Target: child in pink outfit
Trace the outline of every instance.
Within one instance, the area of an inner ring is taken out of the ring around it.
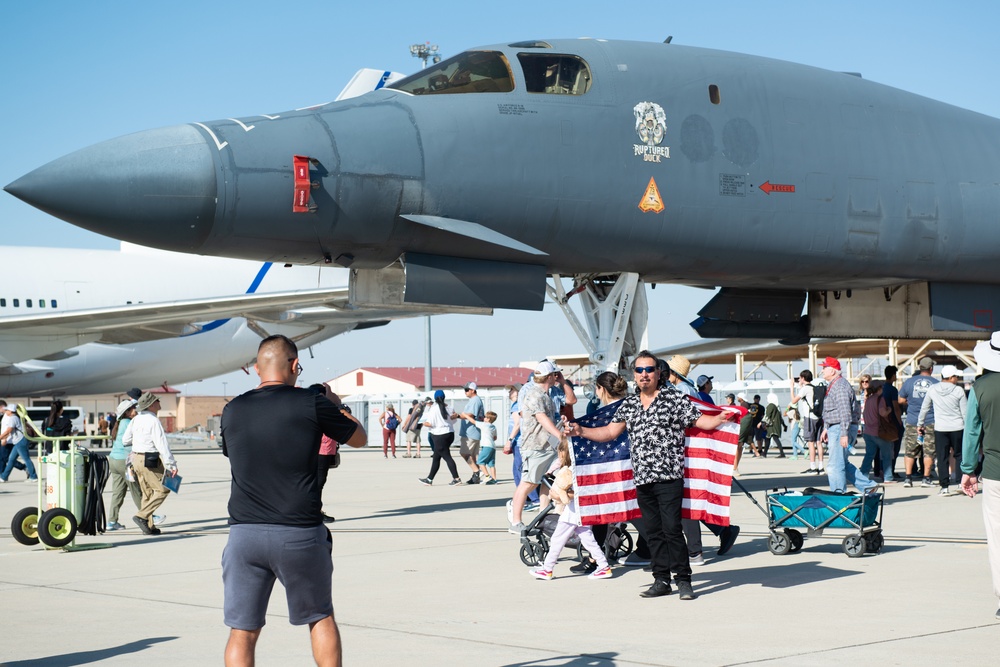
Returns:
[[[561,466],[549,495],[555,505],[555,511],[561,515],[551,538],[547,556],[541,568],[530,572],[536,578],[546,580],[553,578],[553,570],[561,552],[572,535],[576,534],[583,546],[596,561],[597,569],[587,576],[592,579],[611,578],[611,570],[605,554],[597,542],[590,526],[582,526],[573,491],[573,471],[568,442],[563,438],[558,448],[558,456]]]

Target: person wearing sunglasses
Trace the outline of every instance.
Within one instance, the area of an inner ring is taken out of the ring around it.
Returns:
[[[567,435],[583,437],[600,442],[616,439],[627,427],[631,444],[630,452],[637,492],[637,499],[645,524],[652,560],[654,583],[639,595],[643,597],[659,597],[672,593],[670,582],[672,573],[682,601],[695,599],[691,584],[691,568],[682,526],[681,507],[683,496],[684,450],[685,430],[691,426],[712,431],[733,417],[727,411],[716,415],[704,415],[684,395],[673,389],[660,386],[661,374],[658,357],[643,349],[633,362],[633,376],[639,391],[623,399],[610,425],[594,428],[585,428],[576,423],[567,424]]]

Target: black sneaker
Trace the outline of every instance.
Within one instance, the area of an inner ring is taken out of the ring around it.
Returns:
[[[432,485],[433,481],[429,478],[419,478],[418,481],[425,485]]]
[[[717,555],[721,556],[726,554],[733,546],[740,532],[740,526],[736,525],[729,525],[720,535],[720,546],[717,552]]]
[[[657,579],[648,589],[640,593],[640,597],[646,598],[650,598],[670,595],[672,591],[670,584],[666,581]]]
[[[448,484],[451,486],[462,485],[463,483],[461,479],[457,478],[455,478]]]
[[[595,561],[587,558],[580,563],[569,568],[570,572],[578,574],[589,574],[597,569],[597,565]]]
[[[693,592],[692,586],[690,580],[676,580],[675,583],[678,590],[680,600],[692,600],[697,597]]]
[[[154,535],[153,529],[149,525],[147,521],[138,516],[133,516],[133,521],[140,529],[144,535]],[[157,533],[159,532],[157,529]]]
[[[912,480],[908,475],[903,482],[903,487],[906,488],[912,488],[913,484],[912,485]]]
[[[474,473],[467,483],[468,484],[472,485],[473,484],[479,484],[480,482],[480,476],[478,472]]]

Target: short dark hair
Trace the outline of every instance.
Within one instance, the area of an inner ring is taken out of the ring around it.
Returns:
[[[891,365],[887,365],[884,369],[884,376],[887,382],[890,382],[896,378],[898,370],[897,366]]]
[[[268,337],[261,341],[258,348],[258,356],[264,348],[279,347],[285,355],[293,359],[298,358],[298,350],[296,345],[291,339],[283,335],[277,334]]]
[[[813,381],[813,375],[810,370],[806,369],[800,373],[799,377],[803,379],[808,383]]]
[[[648,358],[653,360],[659,366],[660,359],[654,354],[648,350],[644,349],[637,353],[633,359],[633,363],[640,358]]]

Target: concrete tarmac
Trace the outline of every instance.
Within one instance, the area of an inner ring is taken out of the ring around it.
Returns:
[[[430,488],[417,483],[428,471],[431,459],[385,459],[375,448],[344,452],[342,467],[331,472],[324,499],[328,513],[335,515],[333,595],[347,665],[499,665],[513,667],[672,665],[944,665],[964,661],[985,662],[1000,643],[1000,628],[987,560],[980,497],[937,497],[938,489],[889,485],[884,514],[885,546],[881,554],[849,559],[840,549],[844,531],[828,530],[824,537],[808,539],[799,553],[776,557],[767,550],[767,517],[735,488],[731,514],[743,533],[727,556],[715,557],[716,540],[704,530],[707,565],[694,568],[695,601],[638,598],[653,578],[640,568],[615,567],[611,580],[592,580],[569,573],[571,550],[566,550],[552,581],[536,581],[518,558],[519,540],[507,532],[504,504],[513,492],[509,457],[500,456],[501,485],[449,487],[445,468]],[[161,537],[144,537],[130,521],[134,509],[127,497],[121,519],[129,529],[95,537],[79,536],[77,546],[111,543],[113,548],[70,552],[23,546],[12,539],[9,523],[15,511],[35,504],[36,490],[18,471],[0,489],[1,664],[13,666],[220,664],[228,632],[222,621],[221,554],[227,540],[228,463],[218,449],[184,446],[176,451],[184,486],[161,507],[167,518]],[[276,585],[257,651],[259,665],[312,665],[307,628],[289,626],[283,589]],[[825,484],[825,479],[803,474],[804,461],[744,459],[742,482],[763,506],[765,490],[776,486],[797,489]]]

